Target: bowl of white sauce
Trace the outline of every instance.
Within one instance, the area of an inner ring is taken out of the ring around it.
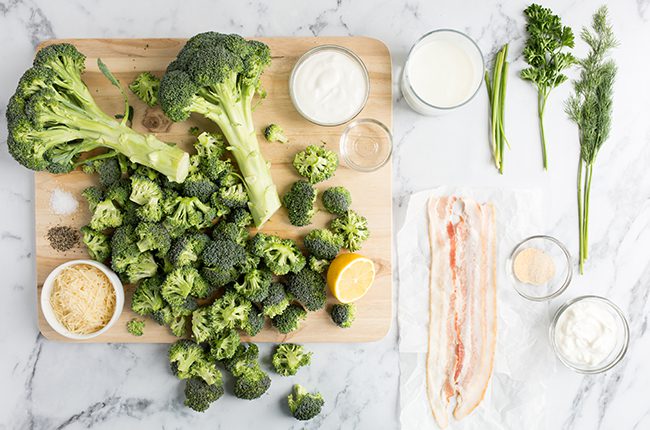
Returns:
[[[558,309],[551,324],[549,333],[551,343],[556,355],[563,364],[578,373],[591,374],[601,373],[612,368],[621,361],[627,352],[629,341],[629,329],[627,321],[621,310],[613,303],[607,299],[599,296],[588,295],[571,299]]]
[[[335,126],[343,124],[355,118],[365,107],[369,94],[370,87],[368,71],[364,63],[355,53],[348,49],[337,45],[322,45],[311,49],[301,56],[295,65],[290,76],[289,85],[290,96],[296,110],[306,119],[316,124],[324,126]]]
[[[483,56],[480,49],[473,39],[460,31],[449,29],[438,29],[424,35],[414,44],[409,53],[402,73],[401,86],[402,93],[406,101],[413,110],[424,115],[437,115],[447,113],[465,105],[472,100],[482,86],[485,68]]]

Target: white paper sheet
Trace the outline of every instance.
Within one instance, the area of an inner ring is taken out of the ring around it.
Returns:
[[[519,296],[514,289],[506,268],[507,257],[518,242],[531,235],[543,233],[541,194],[530,190],[467,189],[440,187],[410,196],[404,225],[398,234],[399,286],[398,316],[400,363],[400,422],[403,430],[425,430],[438,428],[429,408],[426,391],[425,360],[427,348],[429,269],[430,254],[427,231],[426,203],[431,196],[454,195],[472,198],[480,202],[492,201],[496,209],[498,236],[497,284],[498,294],[498,317],[497,344],[493,374],[484,400],[471,415],[458,422],[450,414],[450,430],[530,430],[546,428],[545,421],[545,377],[555,369],[555,362],[547,335],[550,317],[547,304],[531,302]]]

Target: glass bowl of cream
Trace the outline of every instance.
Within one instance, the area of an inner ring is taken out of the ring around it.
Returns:
[[[627,321],[621,310],[613,303],[607,299],[599,296],[587,295],[570,300],[560,307],[553,318],[549,331],[550,341],[557,357],[565,365],[578,373],[591,374],[601,373],[612,368],[621,361],[627,352],[629,341],[629,329]]]
[[[296,110],[306,119],[318,125],[327,126],[335,126],[343,124],[355,118],[364,108],[368,99],[370,90],[370,82],[367,68],[363,62],[355,53],[348,49],[337,45],[322,45],[311,49],[301,56],[293,68],[289,80],[290,97]]]
[[[553,237],[545,235],[534,235],[523,240],[515,246],[506,263],[506,272],[510,275],[510,280],[518,294],[526,299],[539,302],[549,300],[561,294],[567,289],[571,282],[573,274],[573,270],[571,255],[567,249],[560,241]]]

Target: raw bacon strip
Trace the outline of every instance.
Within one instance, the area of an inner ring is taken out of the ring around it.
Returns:
[[[482,401],[491,375],[496,341],[496,231],[494,209],[490,204],[481,205],[471,200],[454,197],[431,198],[428,204],[429,234],[431,249],[429,333],[427,359],[427,392],[432,414],[442,429],[448,425],[448,409],[450,397],[456,396],[455,418],[460,419],[466,416]]]

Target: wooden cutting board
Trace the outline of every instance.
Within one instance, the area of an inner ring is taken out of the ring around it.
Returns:
[[[329,37],[325,38],[265,38],[259,39],[270,46],[273,60],[263,77],[263,86],[269,95],[254,112],[260,145],[265,157],[272,165],[272,174],[281,196],[292,183],[300,178],[291,165],[294,154],[308,145],[324,142],[328,148],[338,152],[339,138],[345,126],[323,127],[315,125],[302,118],[294,108],[289,96],[288,81],[293,66],[303,53],[316,45],[335,44],[349,48],[363,60],[368,69],[371,82],[368,103],[357,118],[374,118],[392,128],[391,60],[388,48],[379,40],[363,37]],[[344,185],[352,192],[353,208],[368,218],[371,236],[360,252],[373,259],[376,265],[377,275],[374,285],[367,295],[357,303],[357,319],[350,329],[341,329],[334,325],[325,310],[311,313],[298,331],[287,335],[280,334],[271,327],[267,327],[253,339],[262,342],[362,342],[378,340],[388,332],[391,323],[392,281],[391,239],[392,229],[391,162],[373,173],[360,173],[346,167],[342,161],[333,179],[317,185],[319,192],[333,185]],[[43,282],[54,267],[68,260],[88,257],[82,245],[67,252],[58,252],[51,247],[47,238],[48,229],[57,226],[81,227],[89,222],[90,214],[80,192],[96,182],[96,177],[76,171],[65,175],[56,175],[40,172],[35,174],[36,263],[39,300],[39,328],[44,337],[52,340],[69,341],[56,333],[45,320],[40,309],[40,293]],[[110,84],[97,68],[97,58],[101,58],[122,83],[127,85],[143,70],[161,76],[184,43],[185,39],[74,39],[47,41],[44,45],[63,42],[72,43],[87,56],[85,80],[101,108],[113,115],[123,111],[123,101],[117,89]],[[134,108],[133,128],[142,132],[153,132],[164,141],[175,142],[189,150],[193,139],[188,133],[189,126],[196,126],[213,131],[216,127],[208,121],[198,118],[182,123],[171,123],[158,108],[148,108],[127,90],[131,104]],[[137,316],[130,309],[130,297],[134,287],[127,286],[124,312],[117,324],[104,334],[86,342],[116,342],[161,343],[173,342],[176,338],[165,329],[147,318],[144,336],[135,337],[126,332],[126,322]],[[289,225],[285,209],[280,209],[264,227],[263,231],[298,240],[313,228],[324,227],[332,217],[323,210],[318,212],[311,226],[300,228]],[[79,207],[74,214],[67,216],[55,215],[50,202],[52,191],[58,188],[73,193],[79,201]],[[270,123],[278,123],[284,128],[290,140],[289,144],[268,143],[263,138],[261,130]],[[335,299],[328,294],[328,303],[334,303]]]

